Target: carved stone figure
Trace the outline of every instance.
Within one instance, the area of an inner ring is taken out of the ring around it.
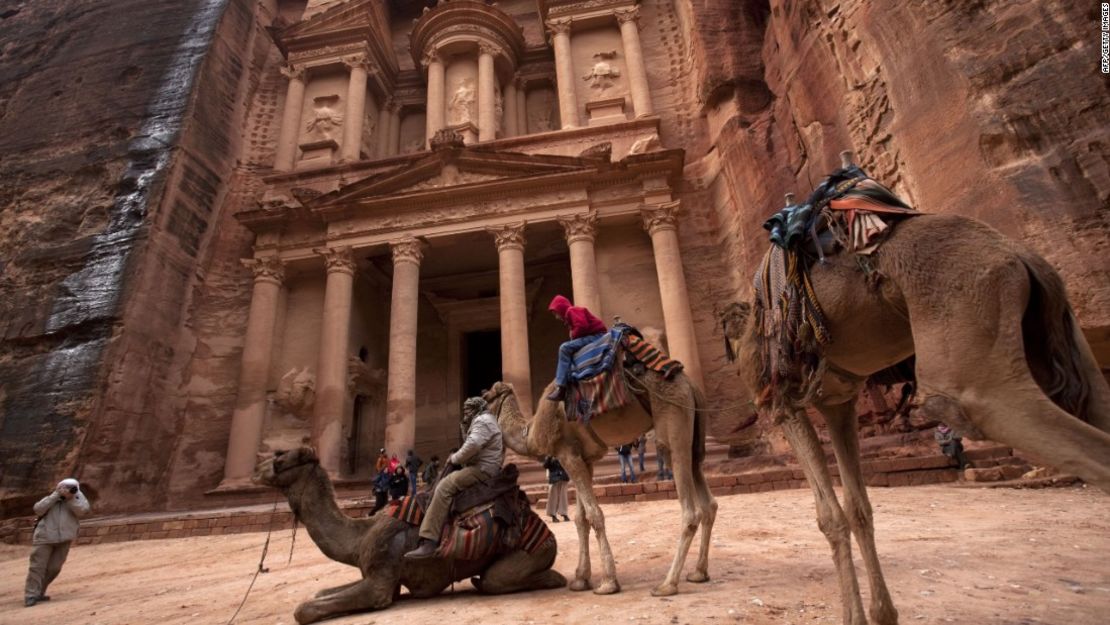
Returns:
[[[452,95],[448,105],[449,118],[448,123],[454,125],[470,122],[477,123],[477,101],[474,79],[468,78],[461,81]]]
[[[307,419],[311,417],[313,409],[315,396],[315,376],[307,366],[302,368],[293,368],[280,379],[274,398],[275,403],[284,411],[301,419]]]
[[[305,125],[311,139],[320,140],[335,139],[343,120],[343,114],[338,110],[339,96],[333,95],[314,98],[314,107],[311,117]]]
[[[540,102],[538,107],[530,108],[528,114],[528,127],[533,132],[542,132],[554,130],[553,110],[554,100],[550,91],[543,91],[540,97]]]
[[[616,52],[599,52],[593,56],[597,60],[589,74],[583,76],[583,80],[590,83],[590,87],[599,91],[603,92],[611,87],[615,84],[615,79],[620,76],[620,71],[611,65],[608,61],[616,56]]]

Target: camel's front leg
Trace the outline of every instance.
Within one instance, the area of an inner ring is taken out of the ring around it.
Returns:
[[[860,549],[868,575],[871,593],[870,618],[878,625],[897,625],[898,616],[882,573],[874,540],[874,532],[872,511],[861,470],[857,427],[858,421],[854,407],[854,400],[846,403],[830,406],[817,405],[826,420],[830,437],[838,463],[843,488],[844,506],[850,526]]]
[[[303,625],[347,614],[385,608],[392,604],[393,592],[383,592],[380,584],[373,584],[371,579],[363,579],[334,593],[307,601],[299,605],[295,611],[294,616],[299,625]]]
[[[681,526],[677,548],[671,565],[662,583],[652,590],[652,596],[669,596],[677,593],[677,585],[691,545],[702,518],[703,512],[698,504],[698,495],[693,468],[692,450],[692,426],[677,434],[671,431],[657,431],[657,436],[667,436],[667,443],[670,449],[676,489],[681,511]]]
[[[592,489],[593,477],[593,466],[580,456],[567,455],[559,457],[561,462],[575,484],[577,508],[575,523],[577,527],[579,540],[579,560],[575,578],[570,587],[574,590],[584,590],[590,588],[589,530],[594,531],[599,547],[602,566],[602,579],[594,589],[595,594],[610,594],[619,592],[620,586],[616,576],[614,559],[607,538],[603,513]]]
[[[344,590],[356,584],[360,583],[361,580],[345,584],[335,587],[327,588],[319,591],[315,594],[315,598],[319,598],[334,594]]]
[[[815,496],[819,528],[825,535],[833,551],[833,558],[837,571],[843,607],[843,624],[848,625],[867,625],[851,553],[851,538],[846,517],[837,500],[822,448],[813,426],[803,409],[785,416],[781,426],[789,442]]]

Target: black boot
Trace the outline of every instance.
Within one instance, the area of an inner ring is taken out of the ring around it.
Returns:
[[[438,542],[422,538],[421,538],[417,548],[405,554],[403,558],[410,559],[424,559],[434,557],[438,548]]]
[[[565,400],[567,390],[565,385],[557,385],[554,389],[546,398],[552,401],[556,401],[556,402]]]
[[[556,523],[559,522],[560,522],[556,515],[551,515],[552,522]]]
[[[563,516],[563,520],[568,522],[570,521],[569,517],[565,514]]]

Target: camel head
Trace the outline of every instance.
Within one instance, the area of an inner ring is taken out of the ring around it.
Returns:
[[[256,484],[278,488],[288,487],[303,477],[306,472],[319,465],[319,461],[315,451],[311,447],[303,446],[290,450],[278,450],[270,457],[264,459],[257,464],[251,481]]]
[[[725,349],[729,362],[735,362],[739,354],[740,342],[744,334],[748,322],[752,317],[751,313],[752,309],[751,304],[746,302],[733,302],[716,312],[724,337]]]
[[[512,397],[515,401],[515,391],[512,385],[503,381],[499,381],[494,383],[491,387],[483,392],[481,396],[487,402],[490,412],[495,415],[499,414],[502,403]]]

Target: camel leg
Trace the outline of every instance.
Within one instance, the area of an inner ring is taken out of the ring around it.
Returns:
[[[564,576],[551,569],[557,553],[555,540],[551,539],[548,544],[532,555],[519,549],[506,554],[497,560],[482,573],[481,577],[474,580],[479,591],[485,594],[503,594],[522,591],[561,588],[567,585]]]
[[[315,594],[315,598],[321,598],[344,590],[361,582],[361,580],[357,581],[335,587],[323,589],[319,591]]]
[[[883,577],[874,540],[873,515],[861,469],[858,436],[858,421],[853,402],[832,405],[817,405],[826,420],[830,438],[837,460],[843,488],[844,507],[850,527],[862,554],[869,580],[871,603],[869,613],[872,621],[878,625],[897,625],[898,615]]]
[[[701,532],[698,559],[695,570],[686,576],[687,581],[694,583],[703,583],[709,581],[708,566],[712,532],[718,509],[718,504],[709,489],[707,482],[700,466],[694,466],[693,471],[697,502],[701,518]]]
[[[974,433],[1032,453],[1060,468],[1110,493],[1110,435],[1078,419],[1056,406],[1037,385],[1027,363],[1020,329],[1029,295],[1029,279],[1024,267],[1003,266],[978,278],[971,292],[989,294],[978,297],[950,297],[942,314],[925,304],[910,306],[917,360],[917,374],[923,402],[920,409],[960,431]]]
[[[370,578],[366,578],[337,592],[301,603],[295,610],[294,617],[299,625],[303,625],[347,614],[385,608],[392,604],[393,598],[392,588],[387,592],[382,592],[381,584],[374,584]]]
[[[832,549],[834,563],[837,570],[843,609],[843,624],[848,625],[867,625],[851,553],[851,538],[846,517],[836,497],[822,448],[813,426],[803,410],[784,416],[781,426],[815,496],[818,526],[827,539]]]
[[[593,479],[593,466],[580,456],[565,455],[560,457],[561,462],[575,484],[576,492],[576,516],[575,521],[579,539],[579,560],[574,580],[570,586],[571,590],[581,591],[590,588],[589,531],[593,529],[600,553],[602,568],[602,579],[594,589],[595,594],[612,594],[620,591],[620,586],[617,580],[613,555],[607,537],[603,512],[592,489]]]
[[[1088,422],[1094,427],[1104,432],[1110,433],[1110,384],[1107,383],[1088,343],[1080,328],[1077,320],[1072,317],[1076,343],[1080,358],[1080,372],[1088,382],[1090,386],[1088,402]]]
[[[681,508],[681,531],[673,562],[662,583],[652,590],[652,596],[669,596],[677,593],[677,584],[694,537],[703,519],[698,499],[692,465],[692,443],[693,427],[688,419],[673,418],[667,422],[669,427],[660,428],[658,416],[656,422],[657,436],[665,436],[666,443],[671,451],[676,492]]]

